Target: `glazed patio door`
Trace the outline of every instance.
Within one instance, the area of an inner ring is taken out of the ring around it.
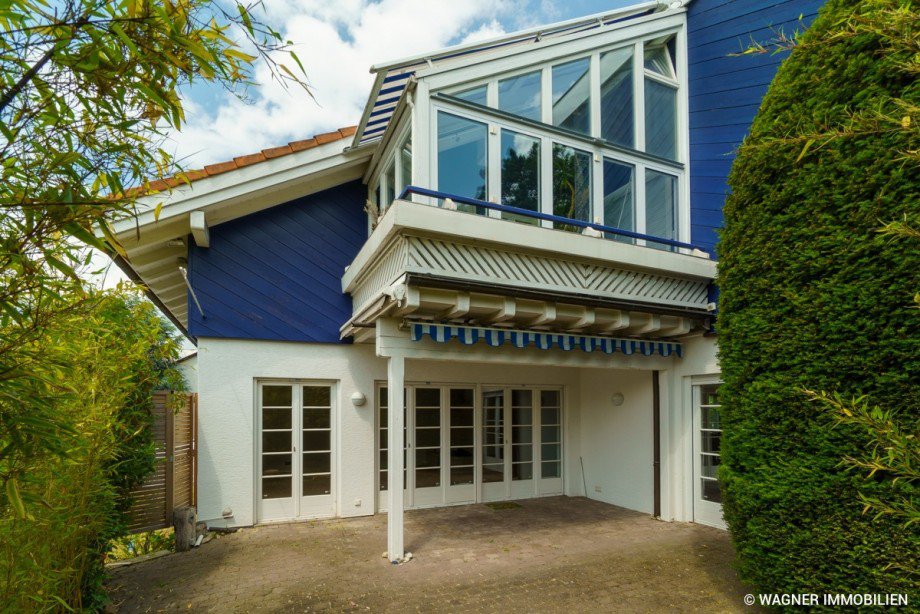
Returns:
[[[334,501],[332,493],[332,389],[330,385],[263,383],[258,386],[258,426],[259,430],[257,455],[258,497],[258,518],[259,522],[334,515]]]
[[[508,498],[507,487],[509,469],[506,465],[507,452],[506,433],[505,389],[484,389],[482,395],[481,446],[480,480],[481,484],[481,501],[503,500]]]
[[[719,411],[720,405],[718,398],[718,383],[696,385],[693,388],[693,428],[694,436],[693,465],[694,481],[694,521],[700,523],[725,529],[722,513],[720,484],[717,479],[717,473],[720,462],[721,426]]]

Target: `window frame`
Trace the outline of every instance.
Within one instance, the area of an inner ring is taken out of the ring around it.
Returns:
[[[378,219],[384,215],[392,203],[380,202],[385,201],[390,187],[387,175],[392,164],[394,171],[394,200],[398,199],[405,187],[402,182],[403,174],[403,161],[401,153],[406,141],[413,138],[412,121],[405,121],[403,125],[399,127],[394,136],[388,143],[386,152],[377,163],[373,181],[368,183],[368,199],[377,207]],[[414,177],[412,160],[416,155],[413,147],[409,170],[410,184]],[[371,227],[376,224],[376,220],[369,220]]]
[[[512,130],[541,141],[541,163],[540,212],[552,214],[552,151],[554,143],[590,152],[593,156],[591,221],[604,220],[603,201],[603,171],[604,159],[632,166],[634,170],[633,223],[632,231],[646,235],[646,168],[677,177],[676,241],[690,241],[689,180],[689,129],[685,18],[682,14],[680,25],[669,23],[638,35],[565,53],[566,46],[555,55],[528,62],[520,57],[515,67],[440,86],[447,74],[438,74],[429,97],[431,186],[438,190],[437,116],[441,111],[488,124],[488,159],[486,183],[487,201],[501,202],[500,142],[502,130]],[[601,140],[600,59],[602,54],[628,48],[632,51],[634,149]],[[590,136],[553,125],[552,90],[553,67],[588,58],[589,62],[590,93],[589,98]],[[661,158],[645,151],[645,88],[646,78],[676,89],[676,160]],[[530,73],[542,70],[542,122],[519,118],[498,109],[498,82],[511,77]],[[669,38],[674,38],[675,54],[671,59],[675,78],[670,79],[646,68],[644,55],[645,45],[666,45]],[[443,97],[482,86],[486,86],[488,107]],[[482,66],[457,71],[460,78],[477,68],[482,71]],[[645,240],[635,240],[634,245],[646,245]],[[541,226],[551,227],[553,223],[542,221]],[[489,211],[489,216],[498,217],[498,213]]]

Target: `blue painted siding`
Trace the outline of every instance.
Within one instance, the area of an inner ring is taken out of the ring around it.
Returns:
[[[206,316],[202,318],[194,302],[189,302],[189,331],[192,336],[312,342],[339,342],[339,329],[351,315],[351,299],[341,292],[341,276],[366,239],[366,215],[362,212],[367,190],[358,180],[210,228],[211,248],[189,247],[190,280]]]
[[[789,35],[811,22],[824,0],[694,0],[689,7],[688,20],[691,223],[691,242],[711,249],[717,241],[717,229],[722,226],[722,208],[728,188],[726,182],[736,149],[746,135],[764,94],[785,54],[767,54],[730,57],[756,41],[765,42],[775,37],[776,32],[781,31]]]

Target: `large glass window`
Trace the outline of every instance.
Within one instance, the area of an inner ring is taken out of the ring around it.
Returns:
[[[438,190],[451,194],[483,200],[486,196],[487,152],[487,125],[483,123],[440,112],[438,116]]]
[[[530,119],[540,121],[541,117],[541,71],[532,72],[498,81],[499,109],[511,113]]]
[[[592,157],[590,153],[556,143],[553,146],[553,214],[557,216],[586,221],[591,221],[591,177]],[[556,228],[577,232],[581,232],[582,228],[571,225],[556,223]]]
[[[398,155],[400,160],[400,192],[412,183],[412,150],[411,133],[406,136],[404,142],[400,148]]]
[[[385,200],[383,204],[383,209],[388,208],[395,198],[396,192],[396,185],[395,159],[392,159],[386,169],[384,182],[386,191],[385,196]]]
[[[601,121],[601,137],[609,142],[628,147],[634,147],[633,81],[632,77],[633,49],[620,49],[600,54],[601,89],[600,93]]]
[[[552,82],[553,124],[585,134],[590,134],[590,86],[589,71],[590,61],[588,57],[555,66],[552,69]]]
[[[619,229],[635,231],[634,209],[634,167],[611,160],[604,159],[604,225]],[[634,242],[630,238],[612,234],[607,237],[626,242]]]
[[[646,174],[646,234],[657,237],[677,239],[678,222],[677,201],[677,177],[667,174],[647,169]],[[649,242],[649,246],[664,249],[662,245]]]
[[[645,114],[646,152],[670,159],[677,159],[677,90],[673,87],[646,76],[645,83]]]
[[[540,206],[540,140],[509,130],[502,130],[501,143],[501,203],[506,205],[539,212]],[[530,223],[537,223],[537,219],[511,214],[502,214],[505,218]]]
[[[485,85],[480,86],[454,93],[453,96],[471,102],[485,106],[487,103],[487,86]]]

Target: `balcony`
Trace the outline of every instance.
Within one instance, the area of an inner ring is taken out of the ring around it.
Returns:
[[[389,208],[343,277],[343,291],[353,296],[353,318],[341,328],[342,336],[361,342],[373,338],[375,321],[382,317],[419,321],[648,339],[675,339],[709,328],[710,289],[717,265],[706,253],[689,244],[530,211],[410,187]],[[551,225],[562,225],[582,232],[556,230]],[[516,222],[499,216],[515,216]]]

